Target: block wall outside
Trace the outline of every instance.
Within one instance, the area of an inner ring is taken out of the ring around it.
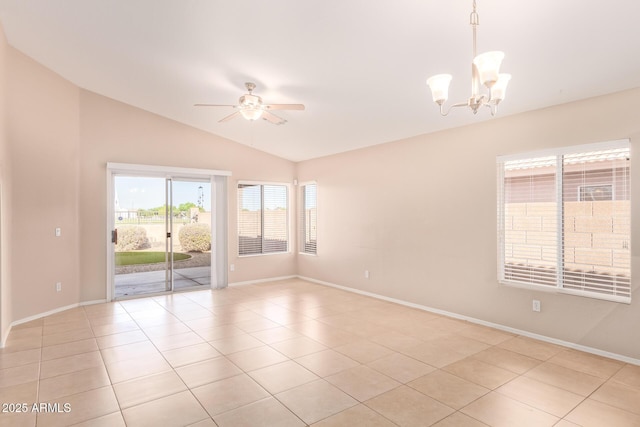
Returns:
[[[565,246],[564,259],[565,270],[592,271],[610,274],[628,274],[630,267],[630,201],[621,201],[565,202],[563,228]],[[557,230],[556,202],[539,202],[537,203],[508,203],[505,207],[505,262],[538,267],[554,267],[557,260],[556,238]]]

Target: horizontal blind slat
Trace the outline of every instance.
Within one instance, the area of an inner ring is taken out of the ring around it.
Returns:
[[[631,221],[628,200],[629,175],[628,171],[629,153],[628,147],[608,150],[588,151],[563,155],[563,196],[564,200],[563,223],[563,243],[564,247],[562,287],[586,292],[630,296],[630,258],[628,250],[629,230],[625,225]]]
[[[299,220],[300,224],[300,251],[304,253],[313,254],[317,254],[317,209],[316,205],[317,201],[317,189],[316,184],[304,184],[301,189],[301,201],[300,216]]]
[[[239,255],[250,255],[281,252],[288,252],[288,192],[287,185],[248,184],[238,184],[238,248]]]
[[[250,255],[262,253],[262,202],[261,189],[259,185],[248,185],[238,184],[238,249],[239,255]]]
[[[504,194],[503,208],[504,216],[504,279],[521,283],[554,286],[557,281],[557,272],[555,267],[557,260],[557,208],[555,182],[556,161],[554,156],[543,157],[505,162],[502,187]]]
[[[263,216],[264,226],[263,253],[288,252],[288,214],[287,187],[283,185],[263,185],[264,197],[264,205]]]

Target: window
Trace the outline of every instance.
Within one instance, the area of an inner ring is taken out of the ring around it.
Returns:
[[[624,140],[515,156],[498,157],[498,204],[499,280],[503,283],[521,284],[621,302],[630,302],[631,295],[630,252],[630,152],[628,140]]]
[[[317,254],[317,187],[315,183],[301,184],[300,234],[300,252],[308,254]]]
[[[239,256],[288,252],[288,186],[283,184],[238,183],[238,238]]]
[[[613,200],[613,186],[610,184],[606,185],[587,185],[579,187],[579,201],[592,201]]]

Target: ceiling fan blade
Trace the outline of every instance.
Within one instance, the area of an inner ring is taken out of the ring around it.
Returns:
[[[268,105],[263,105],[264,108],[268,110],[305,110],[305,106],[302,104],[266,104]]]
[[[274,124],[279,125],[283,124],[287,122],[288,121],[267,111],[263,111],[262,118]]]
[[[218,121],[220,123],[226,122],[234,118],[240,114],[240,111],[237,111],[225,117]]]
[[[208,104],[194,104],[195,107],[230,107],[235,108],[238,106],[234,105],[226,105]]]

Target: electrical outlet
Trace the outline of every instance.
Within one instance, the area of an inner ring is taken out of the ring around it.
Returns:
[[[61,235],[61,229],[62,228],[59,227],[55,228],[55,235],[56,237],[60,237]]]
[[[364,275],[365,278],[368,279],[369,279],[369,270],[365,270]]]
[[[532,307],[533,311],[536,312],[540,312],[541,310],[541,304],[539,300],[533,300]]]
[[[57,282],[56,285],[56,291],[59,292],[61,291],[62,284],[61,282]]]
[[[230,266],[229,267],[231,272],[234,272],[235,270],[235,266],[234,264],[230,264]]]

